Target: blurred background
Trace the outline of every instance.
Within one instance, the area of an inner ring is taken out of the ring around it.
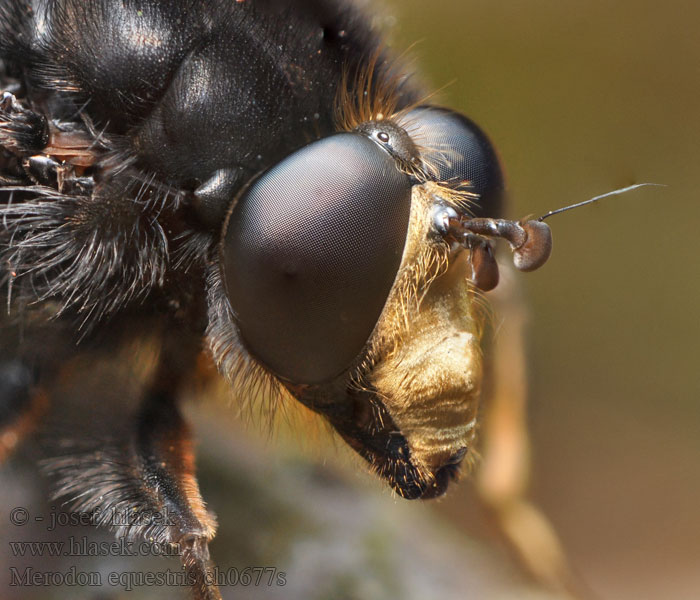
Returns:
[[[512,218],[546,211],[634,183],[657,182],[669,187],[645,189],[550,219],[556,247],[547,266],[532,274],[518,275],[528,301],[529,422],[533,448],[531,497],[552,520],[577,572],[600,600],[657,599],[691,600],[700,597],[700,289],[700,204],[697,200],[696,164],[700,163],[700,36],[696,33],[700,8],[681,0],[490,2],[483,0],[387,0],[375,9],[397,52],[408,50],[428,86],[442,89],[440,101],[470,116],[488,132],[501,156],[508,178]],[[424,598],[553,598],[526,579],[485,516],[467,479],[452,487],[444,499],[423,503],[398,500],[333,436],[283,419],[276,435],[267,435],[264,418],[248,428],[232,408],[210,402],[189,404],[187,412],[198,438],[201,488],[221,526],[211,549],[220,566],[273,566],[287,573],[287,587],[223,589],[225,598],[343,599]],[[30,443],[0,474],[0,506],[28,506],[32,514],[52,512],[45,483],[32,465],[42,452]],[[3,513],[0,525],[1,563],[65,569],[77,559],[16,558],[8,551],[7,541],[63,539],[70,535],[110,540],[88,528],[47,533],[45,526],[10,527]],[[121,589],[9,588],[6,568],[0,575],[2,598],[172,598],[172,590],[141,588],[127,594]],[[163,560],[83,557],[82,570],[163,570]],[[119,405],[129,366],[95,373],[105,405]],[[63,396],[95,398],[82,381],[79,394],[68,381]]]

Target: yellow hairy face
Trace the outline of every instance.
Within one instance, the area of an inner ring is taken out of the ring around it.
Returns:
[[[458,474],[461,462],[472,459],[482,375],[481,339],[485,314],[483,298],[474,286],[474,257],[468,244],[451,241],[435,220],[447,209],[464,216],[474,195],[435,181],[413,182],[405,241],[396,276],[371,334],[361,350],[340,374],[315,382],[303,383],[275,373],[247,350],[235,327],[225,324],[214,328],[212,348],[219,365],[245,397],[261,387],[278,400],[284,391],[313,411],[323,416],[352,448],[404,498],[427,498],[441,495]],[[333,335],[328,335],[328,352],[333,352]],[[222,280],[213,278],[214,294]]]
[[[473,449],[482,375],[481,335],[484,322],[483,304],[470,281],[470,252],[460,247],[452,251],[432,234],[432,195],[436,186],[427,184],[414,187],[411,221],[403,262],[393,291],[378,325],[371,351],[379,358],[367,379],[406,441],[410,452],[410,461],[428,485],[423,497],[443,492],[450,478],[456,475],[458,463]]]

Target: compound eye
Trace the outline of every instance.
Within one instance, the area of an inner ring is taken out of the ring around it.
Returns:
[[[502,211],[504,185],[502,171],[494,148],[484,133],[475,123],[458,113],[447,109],[426,106],[412,110],[401,120],[410,136],[421,149],[423,158],[430,166],[429,170],[437,180],[460,186],[467,185],[462,188],[479,195],[478,202],[471,208],[475,217],[499,217]]]
[[[319,383],[334,378],[352,365],[372,333],[392,287],[401,262],[408,227],[411,192],[410,179],[397,168],[395,160],[371,140],[359,134],[343,133],[312,143],[283,160],[255,182],[233,208],[223,239],[223,257],[226,288],[243,342],[254,357],[279,376],[295,383]]]

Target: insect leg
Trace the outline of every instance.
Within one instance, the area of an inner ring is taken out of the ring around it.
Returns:
[[[149,499],[156,508],[156,513],[168,520],[168,529],[153,537],[153,541],[160,544],[177,544],[181,552],[181,559],[192,585],[195,599],[216,599],[220,597],[217,587],[212,582],[211,572],[213,565],[209,555],[208,542],[213,538],[216,526],[215,518],[206,510],[196,481],[192,443],[187,425],[180,414],[173,395],[159,390],[152,390],[143,405],[139,415],[134,444],[139,459],[144,496],[141,501]]]
[[[530,443],[527,428],[527,382],[524,343],[524,331],[527,319],[526,310],[512,277],[506,277],[491,295],[495,311],[503,320],[508,331],[495,337],[491,369],[491,393],[487,400],[482,430],[482,458],[475,480],[478,497],[494,520],[497,528],[524,568],[540,583],[550,588],[575,594],[581,586],[572,573],[564,550],[550,521],[527,497],[530,468]]]
[[[47,461],[47,471],[58,480],[57,498],[66,498],[74,511],[98,515],[95,524],[111,527],[117,536],[126,540],[151,542],[160,549],[158,554],[179,555],[195,600],[216,600],[221,597],[214,580],[208,546],[215,533],[216,519],[206,508],[195,476],[195,462],[190,431],[178,408],[178,396],[182,386],[192,373],[200,349],[198,342],[189,339],[181,328],[160,340],[160,354],[157,365],[137,407],[131,410],[126,407],[127,398],[121,406],[113,406],[108,395],[100,401],[110,403],[107,408],[113,416],[107,432],[99,431],[97,437],[83,446],[84,440],[64,440],[64,446],[68,451]]]

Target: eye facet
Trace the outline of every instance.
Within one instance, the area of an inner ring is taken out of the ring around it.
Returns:
[[[446,109],[435,107],[420,107],[409,112],[401,120],[409,135],[424,152],[423,156],[433,168],[437,180],[456,184],[467,183],[466,190],[478,194],[479,200],[472,208],[474,216],[495,217],[500,216],[502,210],[504,186],[503,176],[495,150],[484,132],[474,123],[459,113]]]
[[[317,383],[331,379],[352,365],[373,331],[396,277],[405,244],[409,218],[411,190],[409,178],[397,168],[395,160],[377,144],[361,134],[343,133],[312,143],[286,158],[256,181],[233,208],[223,239],[223,258],[227,292],[242,338],[251,353],[279,376],[297,383]]]

